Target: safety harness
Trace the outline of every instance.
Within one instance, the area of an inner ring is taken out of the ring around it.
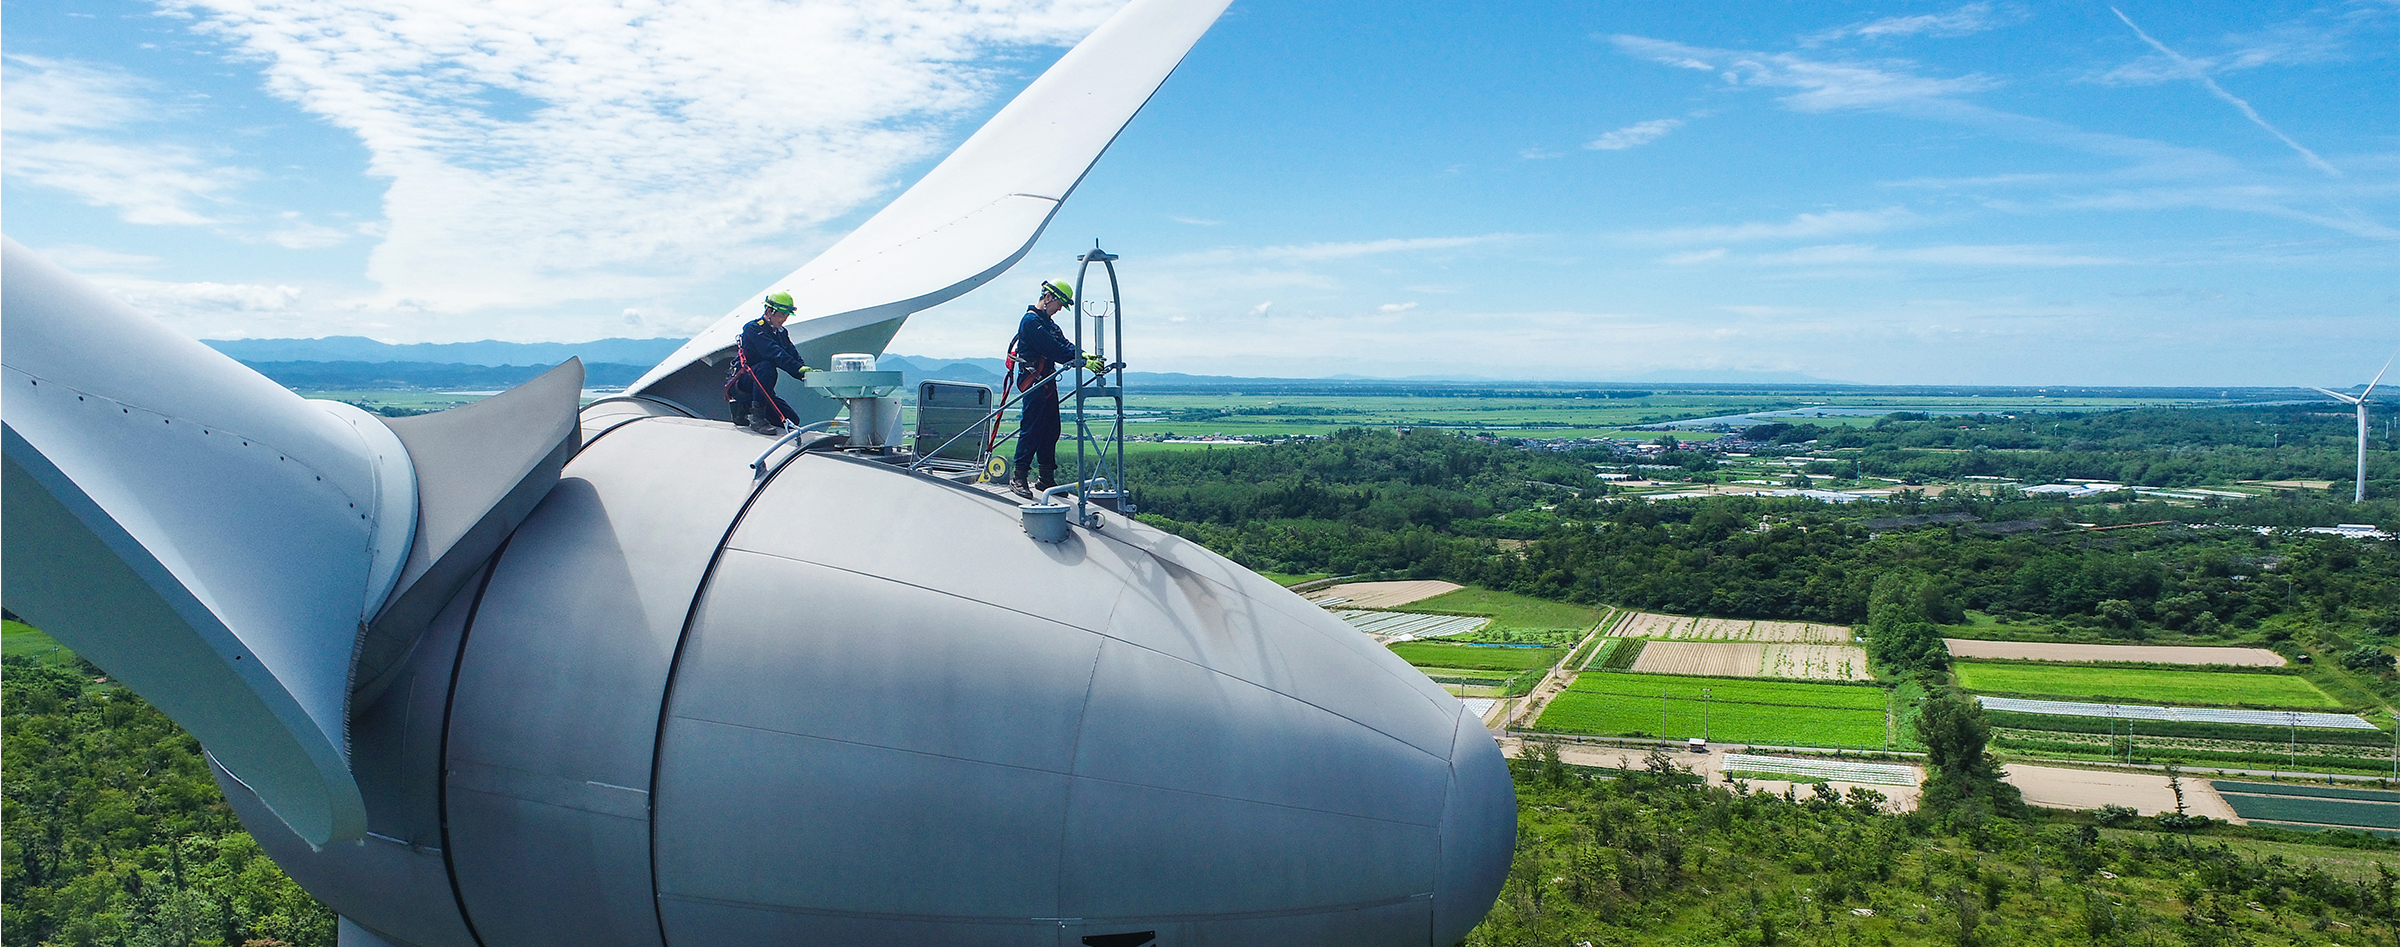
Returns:
[[[785,426],[792,426],[792,420],[783,413],[779,402],[759,380],[747,358],[746,346],[736,343],[737,361],[735,372],[729,375],[725,388],[727,401],[733,400],[734,386],[746,375],[752,386],[752,400],[763,401]]]

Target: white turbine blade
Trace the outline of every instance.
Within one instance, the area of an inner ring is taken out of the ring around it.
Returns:
[[[362,837],[364,804],[348,766],[346,716],[351,659],[362,628],[389,595],[409,553],[416,523],[417,489],[411,457],[390,430],[353,406],[301,398],[6,240],[0,271],[0,384],[5,384],[5,590],[9,607],[107,670],[194,733],[222,767],[249,786],[299,835],[314,844]]]
[[[2368,397],[2387,372],[2395,360],[2400,360],[2400,352],[2396,352],[2392,358],[2387,358],[2387,362],[2373,379],[2358,399],[2362,402]]]
[[[2359,397],[2355,397],[2319,387],[2310,386],[2315,390],[2327,395],[2347,404],[2359,404],[2363,399]]]
[[[789,327],[795,340],[810,340],[890,322],[881,337],[852,343],[879,348],[905,316],[964,294],[1001,273],[1021,258],[1090,167],[1229,4],[1230,0],[1134,0],[1071,50],[930,173],[859,228],[795,272],[746,300],[626,389],[640,394],[682,369],[737,344],[741,324],[755,318],[768,291],[789,291],[799,308]]]

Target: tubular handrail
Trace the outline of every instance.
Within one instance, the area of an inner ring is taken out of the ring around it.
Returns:
[[[754,480],[763,480],[766,475],[766,461],[775,451],[797,439],[803,434],[822,429],[841,423],[841,419],[829,419],[824,421],[816,422],[789,431],[766,449],[750,466],[754,473]]]
[[[913,472],[968,433],[983,430],[984,426],[1005,412],[1009,405],[1004,397],[1000,404],[982,418],[976,426],[959,432],[932,451],[924,454],[905,470]],[[1062,366],[1030,386],[1035,387],[1049,383],[1073,366]],[[1078,390],[1091,383],[1087,381],[1077,386]],[[1095,376],[1093,380],[1097,380],[1103,376]],[[1122,366],[1112,366],[1113,369]]]

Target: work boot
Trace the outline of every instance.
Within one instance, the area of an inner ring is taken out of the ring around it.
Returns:
[[[1042,472],[1033,488],[1038,491],[1046,491],[1056,486],[1055,477],[1055,470]]]
[[[755,433],[766,436],[779,436],[784,432],[780,425],[764,420],[760,420],[749,425],[749,429]]]
[[[1012,492],[1029,501],[1034,498],[1034,494],[1027,481],[1020,476],[1009,479],[1009,487]]]

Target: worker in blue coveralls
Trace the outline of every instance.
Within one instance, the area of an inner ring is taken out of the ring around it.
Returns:
[[[805,365],[784,327],[796,308],[791,294],[778,291],[765,298],[763,315],[743,325],[736,357],[730,369],[725,389],[734,426],[746,426],[758,434],[775,435],[798,422],[792,405],[775,395],[779,369],[797,378],[813,370]]]
[[[1105,367],[1101,360],[1078,352],[1052,317],[1074,303],[1073,289],[1061,280],[1042,284],[1039,300],[1022,316],[1012,348],[1017,362],[1014,383],[1022,395],[1018,442],[1010,474],[1010,488],[1020,496],[1031,499],[1036,491],[1055,487],[1056,445],[1061,433],[1059,394],[1055,380],[1049,378],[1060,364],[1085,363],[1086,369],[1099,374]],[[1029,475],[1038,465],[1038,481],[1028,484]]]

